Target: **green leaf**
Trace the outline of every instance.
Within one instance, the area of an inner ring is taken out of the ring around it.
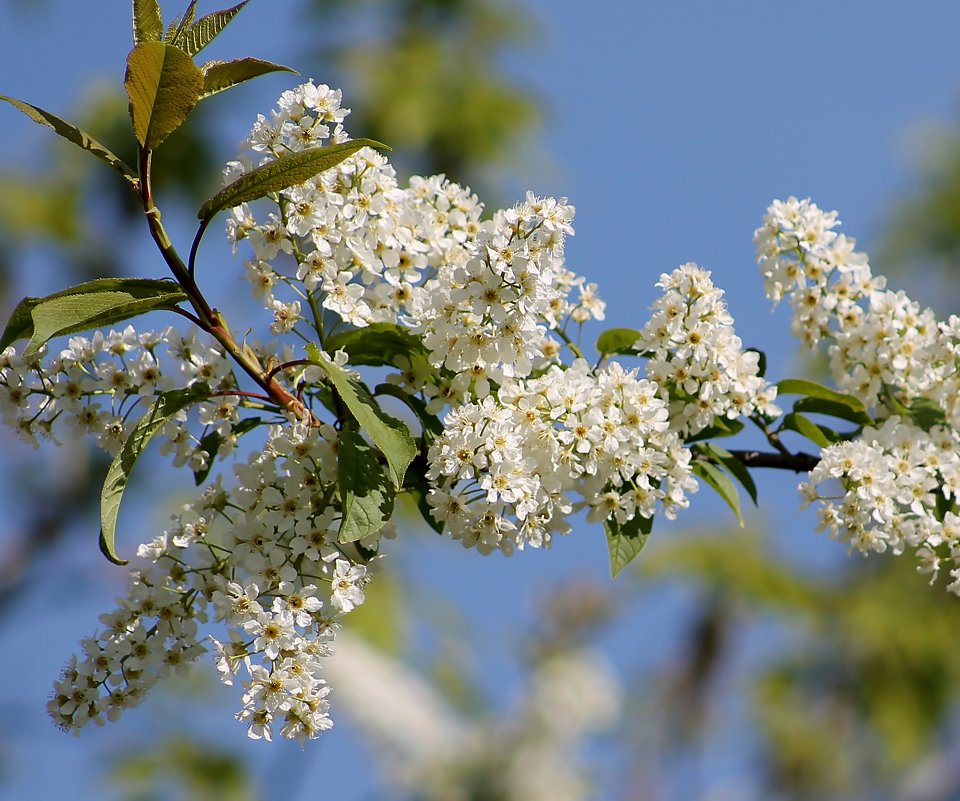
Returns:
[[[689,442],[697,442],[703,440],[727,437],[732,436],[740,432],[744,427],[744,423],[738,419],[717,418],[712,425],[689,437],[684,441]]]
[[[943,493],[942,486],[935,494],[935,516],[938,521],[943,522],[947,513],[950,512],[956,514],[957,510],[957,506],[956,499],[948,499]]]
[[[926,398],[916,398],[910,404],[908,408],[908,415],[915,424],[926,431],[936,426],[945,426],[947,422],[945,413],[937,402]]]
[[[634,560],[644,548],[648,540],[652,529],[653,519],[637,515],[622,525],[617,522],[615,518],[608,518],[604,523],[610,559],[611,573],[612,578],[616,578],[622,570]]]
[[[364,147],[372,147],[390,150],[388,146],[370,139],[359,139],[344,143],[286,154],[243,175],[203,204],[198,214],[199,219],[206,220],[225,208],[231,208],[306,181],[326,170],[334,167],[349,156]]]
[[[172,281],[147,279],[110,278],[92,280],[43,298],[25,298],[15,308],[0,338],[0,352],[18,339],[30,338],[30,342],[23,356],[35,353],[50,338],[114,324],[153,310],[175,308],[177,304],[188,299],[182,289]]]
[[[133,0],[133,30],[134,44],[149,41],[160,41],[163,36],[163,24],[158,0]]]
[[[765,352],[756,348],[746,348],[744,352],[754,352],[758,354],[758,371],[757,375],[760,377],[766,377],[767,359]]]
[[[637,355],[638,350],[634,347],[642,334],[637,330],[626,328],[614,328],[603,332],[598,338],[596,344],[596,350],[603,356],[615,354],[630,355]]]
[[[199,486],[205,481],[212,469],[215,458],[223,442],[222,436],[215,430],[202,437],[199,443],[199,449],[206,451],[209,455],[206,466],[199,470],[194,471],[195,486]],[[231,427],[231,433],[239,437],[262,424],[262,417],[250,417],[239,421]]]
[[[401,388],[392,384],[383,383],[376,386],[374,390],[375,396],[384,395],[395,397],[409,407],[417,417],[424,430],[435,436],[441,436],[444,430],[444,426],[437,416],[427,411],[427,404],[421,399],[406,392]]]
[[[142,147],[152,151],[183,124],[199,100],[204,80],[203,73],[184,52],[171,45],[153,41],[138,43],[128,56],[124,83],[129,97],[130,113],[136,138]]]
[[[183,17],[176,17],[168,28],[164,37],[164,40],[167,44],[174,45],[176,41],[189,26],[193,23],[195,19],[198,0],[189,0],[188,6]]]
[[[746,490],[752,501],[757,505],[758,499],[756,486],[752,476],[746,466],[730,452],[718,445],[707,442],[696,446],[697,450],[708,455],[716,462],[720,464],[737,479]]]
[[[206,15],[194,23],[191,18],[186,24],[180,26],[182,30],[176,35],[171,43],[191,56],[199,52],[214,40],[230,22],[250,0],[244,0],[233,7]],[[195,4],[191,5],[195,13]]]
[[[406,469],[417,453],[415,442],[406,425],[401,421],[386,414],[366,387],[335,365],[327,355],[312,344],[307,347],[309,359],[326,370],[336,391],[350,412],[375,445],[385,455],[390,471],[390,477],[395,487],[402,486]]]
[[[81,129],[43,109],[8,96],[0,95],[0,99],[12,105],[35,122],[50,128],[62,137],[80,148],[89,152],[114,169],[131,184],[137,184],[137,173],[128,166],[116,155],[106,147]]]
[[[786,395],[797,394],[843,404],[857,412],[866,412],[866,407],[860,399],[852,395],[844,394],[812,381],[801,379],[784,379],[777,384],[778,395]]]
[[[416,355],[428,356],[428,352],[421,339],[402,326],[392,323],[375,323],[365,327],[336,334],[326,339],[324,346],[326,352],[332,354],[341,349],[348,353],[350,364],[375,366],[386,365],[394,366],[397,356],[404,356],[409,359]]]
[[[154,434],[177,412],[209,396],[210,388],[203,383],[186,389],[168,391],[159,396],[139,422],[114,459],[108,470],[101,493],[101,520],[100,549],[111,562],[122,565],[128,563],[118,556],[115,550],[115,534],[120,504],[134,466]]]
[[[724,471],[712,463],[704,461],[693,461],[692,470],[717,492],[734,512],[741,527],[745,526],[740,509],[739,496],[736,487]]]
[[[817,424],[801,414],[792,412],[784,416],[782,423],[783,428],[794,431],[799,433],[820,447],[825,448],[842,438],[837,432]]]
[[[340,542],[353,542],[378,532],[389,519],[393,510],[395,493],[375,450],[366,442],[360,434],[348,426],[341,431],[338,453],[338,485],[342,506],[342,518],[338,538]]]
[[[444,523],[440,522],[434,517],[432,508],[428,502],[426,493],[418,490],[411,490],[415,495],[418,509],[424,520],[430,528],[438,534],[442,535],[444,532]]]
[[[805,397],[797,400],[793,407],[795,412],[803,412],[821,414],[846,420],[862,426],[871,424],[874,420],[865,412],[856,410],[848,404],[814,397]]]
[[[204,75],[204,81],[201,99],[208,97],[231,88],[248,80],[270,73],[282,71],[298,75],[297,71],[291,68],[256,58],[247,57],[226,62],[218,61],[208,62],[201,67]]]

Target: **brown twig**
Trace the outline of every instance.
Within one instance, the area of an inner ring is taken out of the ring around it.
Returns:
[[[731,455],[748,468],[768,468],[788,470],[798,473],[810,472],[820,461],[819,457],[805,452],[792,453],[786,452],[764,452],[753,450],[730,450]],[[714,461],[710,454],[703,452],[694,452],[693,459],[701,461]]]

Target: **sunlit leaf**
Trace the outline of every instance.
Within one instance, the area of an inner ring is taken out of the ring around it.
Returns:
[[[101,493],[101,522],[100,545],[101,551],[110,561],[122,565],[127,563],[117,555],[115,548],[115,534],[120,504],[134,466],[155,433],[177,412],[209,396],[210,389],[202,383],[186,389],[169,391],[160,395],[139,422],[114,459],[108,470]]]
[[[611,575],[614,578],[638,556],[645,546],[652,530],[653,518],[637,516],[623,524],[618,523],[615,518],[608,518],[604,523],[610,559]]]
[[[839,440],[839,436],[836,432],[815,423],[808,418],[801,414],[795,412],[785,415],[782,424],[785,429],[796,431],[821,448],[825,448]]]
[[[821,414],[834,417],[852,422],[861,426],[870,424],[874,421],[867,413],[856,409],[845,403],[813,397],[802,397],[795,402],[793,408],[795,412],[803,412]]]
[[[686,438],[686,442],[695,442],[703,440],[719,438],[732,436],[740,432],[744,427],[744,423],[738,419],[730,419],[717,417],[713,424],[693,435]]]
[[[698,450],[708,455],[715,461],[728,470],[741,484],[745,488],[755,505],[758,503],[757,490],[754,480],[747,467],[731,453],[717,444],[707,442],[696,446]]]
[[[389,519],[392,513],[396,493],[376,452],[359,433],[346,426],[341,433],[337,459],[338,485],[343,511],[338,538],[340,542],[353,542],[378,532]]]
[[[229,185],[203,204],[198,214],[199,219],[207,220],[221,210],[239,205],[304,182],[320,173],[337,165],[346,158],[364,147],[371,147],[390,150],[388,146],[370,139],[359,139],[344,143],[301,151],[284,155],[245,174]]]
[[[137,183],[137,174],[110,150],[81,129],[43,109],[8,96],[0,95],[0,99],[12,105],[35,122],[50,128],[62,137],[80,148],[89,152],[114,169],[130,183]]]
[[[173,46],[159,42],[148,41],[137,44],[128,56],[125,83],[130,103],[130,113],[136,138],[143,147],[150,150],[154,149],[183,124],[198,102],[203,88],[203,73],[184,52]]]
[[[204,75],[204,81],[201,99],[224,91],[244,82],[263,75],[281,71],[299,75],[297,71],[286,66],[255,58],[247,57],[226,62],[220,61],[208,62],[201,67]]]
[[[191,19],[181,26],[181,31],[176,35],[171,43],[181,49],[189,55],[194,55],[199,52],[214,40],[249,1],[245,0],[233,7],[206,15],[194,23]]]
[[[598,338],[596,344],[596,350],[603,356],[616,354],[625,355],[637,355],[637,351],[634,347],[641,335],[639,331],[627,328],[614,328],[603,332]]]
[[[160,41],[163,36],[163,24],[158,0],[133,0],[133,35],[135,44],[148,41]]]
[[[426,355],[428,352],[421,339],[408,329],[393,323],[375,323],[365,327],[336,334],[327,338],[324,343],[325,350],[329,353],[334,353],[338,350],[343,350],[348,354],[350,365],[395,365],[395,359],[399,356],[410,358],[415,354]]]
[[[858,398],[852,395],[842,393],[815,382],[803,379],[784,379],[777,384],[778,395],[802,395],[843,404],[856,411],[865,412],[866,408],[863,402]]]
[[[43,298],[25,298],[15,308],[0,338],[0,351],[19,339],[30,338],[24,356],[34,353],[50,338],[114,324],[154,310],[175,308],[177,304],[187,300],[187,296],[179,286],[172,281],[124,278],[112,278],[89,281]]]
[[[386,458],[390,471],[390,477],[395,487],[402,486],[406,469],[417,453],[417,448],[406,424],[386,414],[366,387],[334,364],[331,359],[314,345],[310,345],[307,350],[311,360],[326,370],[337,393],[362,429]]]
[[[739,495],[736,487],[724,471],[718,466],[706,461],[694,461],[691,469],[719,494],[736,515],[739,524],[742,528],[744,524],[740,508]]]

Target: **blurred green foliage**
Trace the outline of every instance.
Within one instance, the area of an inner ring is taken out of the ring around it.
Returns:
[[[177,738],[158,743],[148,751],[141,750],[115,755],[111,778],[125,801],[235,801],[254,801],[261,797],[240,757],[236,753],[222,749],[208,742],[195,742],[188,738]]]
[[[540,117],[540,104],[531,90],[519,86],[502,68],[503,58],[509,51],[534,40],[535,24],[519,4],[488,0],[307,0],[307,8],[320,33],[311,52],[329,72],[319,71],[322,81],[342,87],[352,113],[348,123],[351,130],[392,145],[391,159],[404,174],[443,174],[488,196],[502,193],[502,181],[493,180],[490,169],[508,163]]]
[[[910,558],[884,554],[865,560],[854,554],[844,570],[817,577],[789,567],[757,535],[723,532],[721,536],[687,538],[650,553],[640,568],[640,579],[667,578],[695,582],[702,595],[688,635],[688,654],[707,649],[710,660],[684,659],[686,679],[669,683],[686,695],[706,698],[712,679],[735,656],[730,647],[717,649],[716,629],[759,622],[776,628],[787,646],[774,648],[751,678],[753,716],[762,745],[762,770],[769,792],[776,797],[804,801],[827,798],[873,800],[906,798],[898,790],[933,755],[949,757],[957,747],[947,735],[960,710],[960,653],[954,636],[960,628],[960,604],[944,590],[945,580],[930,588]],[[720,617],[708,628],[701,621]]]
[[[954,305],[960,296],[955,287],[960,263],[960,130],[942,130],[926,136],[922,143],[923,160],[920,166],[917,187],[892,207],[891,220],[879,255],[885,269],[904,271],[916,267],[931,269],[947,278],[946,287],[954,286],[948,300]]]

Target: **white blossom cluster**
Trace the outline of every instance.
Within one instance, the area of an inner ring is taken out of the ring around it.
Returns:
[[[839,223],[836,212],[824,212],[808,200],[789,199],[772,203],[754,238],[768,296],[775,302],[786,296],[793,309],[792,332],[812,348],[825,339],[829,344],[830,365],[838,387],[862,399],[868,407],[884,401],[889,394],[908,406],[914,398],[926,398],[939,404],[953,426],[960,426],[960,374],[957,369],[957,354],[960,347],[960,319],[953,317],[939,324],[930,308],[922,308],[903,293],[886,290],[883,276],[873,276],[865,254],[855,251],[855,241],[833,230]]]
[[[960,477],[960,434],[960,377],[957,356],[960,345],[960,317],[938,322],[934,314],[901,292],[887,291],[884,277],[873,275],[865,255],[854,250],[855,242],[834,230],[839,223],[836,212],[824,212],[808,200],[789,199],[772,203],[755,238],[768,296],[775,302],[786,296],[793,308],[793,331],[810,347],[827,342],[833,375],[839,387],[863,401],[881,422],[879,428],[866,427],[855,440],[840,442],[822,450],[820,462],[800,489],[807,502],[819,501],[820,526],[865,553],[914,549],[923,571],[936,578],[943,562],[951,566],[949,590],[960,595],[960,520],[955,513]],[[822,487],[836,479],[845,493],[837,498]]]
[[[190,414],[196,415],[203,431],[196,437],[189,431],[187,410],[178,412],[157,435],[162,453],[172,453],[174,464],[202,470],[211,455],[200,447],[200,440],[210,432],[220,435],[220,454],[230,453],[237,443],[231,427],[239,420],[238,398],[234,392],[236,383],[230,362],[218,347],[205,343],[191,334],[184,335],[169,327],[161,332],[137,332],[131,325],[121,330],[69,338],[68,347],[44,363],[43,350],[32,359],[23,360],[22,350],[10,345],[0,356],[0,412],[3,422],[36,448],[40,438],[92,435],[100,448],[115,456],[131,433],[141,413],[163,392],[205,383],[215,395],[193,407]]]
[[[228,685],[242,672],[243,704],[237,716],[253,739],[271,739],[275,731],[304,743],[332,725],[322,664],[339,626],[338,619],[363,602],[368,557],[376,547],[376,542],[361,542],[359,547],[338,545],[335,494],[337,433],[329,426],[310,428],[300,422],[271,428],[265,448],[234,468],[236,483],[228,492],[215,482],[194,502],[187,505],[168,531],[138,549],[147,566],[132,571],[129,589],[114,612],[102,616],[103,629],[83,642],[83,654],[70,660],[47,708],[58,726],[76,731],[88,723],[115,719],[123,709],[136,706],[155,683],[208,650],[199,639],[199,626],[211,617],[228,625],[229,639],[211,639],[221,680]]]
[[[669,519],[690,503],[686,494],[698,488],[689,468],[691,455],[669,426],[667,404],[659,397],[657,385],[615,364],[593,373],[582,359],[565,370],[554,365],[540,378],[504,382],[497,394],[453,409],[444,420],[445,431],[430,446],[428,478],[435,484],[427,499],[435,518],[445,524],[452,537],[486,554],[498,550],[510,555],[516,548],[549,546],[554,533],[567,533],[569,515],[578,508],[588,507],[591,522],[614,518],[621,524],[638,516],[650,518],[659,507]]]
[[[947,589],[960,596],[960,517],[954,511],[960,490],[960,437],[952,427],[935,426],[928,432],[893,415],[878,428],[867,427],[858,439],[833,445],[822,452],[821,459],[800,489],[807,502],[820,501],[818,512],[820,527],[865,553],[891,551],[898,554],[909,548],[915,551],[920,571],[931,574],[931,584],[935,581],[943,563],[948,564],[951,580]],[[844,494],[837,496],[832,489],[838,481]]]
[[[246,239],[254,253],[245,266],[255,294],[274,315],[273,333],[289,332],[306,314],[310,325],[322,330],[321,310],[333,311],[343,322],[360,327],[379,322],[401,323],[422,335],[433,363],[461,376],[458,383],[471,383],[480,398],[489,391],[489,381],[529,374],[533,368],[554,360],[561,346],[548,332],[572,319],[576,323],[603,318],[605,304],[596,296],[596,287],[563,267],[563,239],[572,232],[573,207],[564,200],[528,195],[526,201],[481,222],[484,209],[476,195],[441,176],[412,178],[408,187],[399,187],[393,167],[373,149],[365,148],[310,181],[284,191],[277,198],[276,210],[260,222],[248,204],[233,209],[227,236],[236,243]],[[286,152],[348,140],[341,123],[347,111],[340,107],[340,92],[307,83],[284,94],[269,121],[261,116],[242,148],[253,153],[228,165],[227,181]],[[287,286],[291,301],[278,297],[280,286]],[[580,292],[576,304],[567,298],[575,286]]]
[[[743,350],[741,339],[734,333],[733,320],[723,299],[723,291],[713,284],[710,272],[692,263],[686,263],[669,274],[662,274],[657,286],[664,290],[652,307],[654,313],[643,329],[634,348],[648,356],[646,376],[658,385],[660,397],[669,402],[671,428],[684,437],[693,435],[714,424],[717,418],[733,419],[758,413],[776,416],[781,412],[773,403],[776,397],[776,387],[769,384],[759,375],[759,352]]]

